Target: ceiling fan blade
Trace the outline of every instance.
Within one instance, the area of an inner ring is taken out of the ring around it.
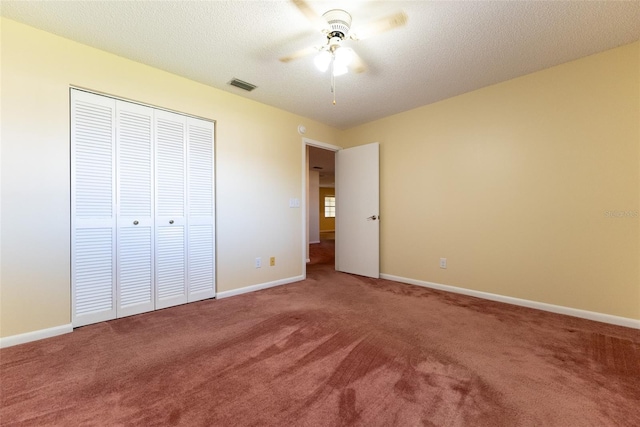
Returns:
[[[351,36],[352,39],[357,40],[362,40],[375,35],[400,27],[406,25],[408,17],[404,12],[399,12],[372,22],[354,32]]]
[[[309,47],[299,50],[295,52],[290,55],[279,58],[280,62],[287,63],[291,61],[311,54],[319,51],[322,48],[315,46],[309,46]]]
[[[353,57],[351,62],[349,66],[349,69],[354,73],[358,74],[367,71],[368,68],[366,64],[358,54],[354,51],[353,52]]]
[[[291,0],[294,4],[307,19],[320,31],[324,30],[327,26],[327,22],[311,8],[309,4],[304,0]]]

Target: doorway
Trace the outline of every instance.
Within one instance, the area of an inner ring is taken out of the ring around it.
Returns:
[[[317,255],[319,246],[323,246],[323,259],[326,264],[329,249],[334,248],[335,236],[335,153],[342,148],[336,146],[305,138],[302,142],[303,146],[303,185],[305,205],[303,216],[306,231],[303,240],[303,271],[305,278],[307,266],[313,254]],[[330,245],[322,244],[323,241],[329,241]],[[315,251],[310,250],[314,246]],[[330,257],[333,259],[333,252]]]
[[[309,186],[309,147],[315,147],[332,151],[335,155],[334,161],[335,169],[335,196],[337,217],[335,224],[335,260],[334,267],[337,271],[375,278],[379,277],[379,143],[375,142],[345,149],[309,139],[302,139],[302,163],[303,209],[301,213],[303,234],[302,241],[302,265],[303,277],[306,277],[309,254],[309,207],[310,203]]]

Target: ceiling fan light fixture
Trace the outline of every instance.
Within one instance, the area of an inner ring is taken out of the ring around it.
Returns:
[[[370,23],[364,28],[362,33],[351,34],[352,16],[346,11],[342,9],[333,9],[326,11],[320,18],[309,4],[309,0],[290,0],[321,32],[326,38],[326,43],[323,47],[312,46],[298,51],[289,56],[281,57],[280,61],[285,63],[320,50],[314,59],[314,63],[320,72],[325,73],[330,67],[331,92],[333,96],[333,104],[336,105],[335,95],[336,91],[336,77],[351,72],[360,73],[367,69],[360,56],[351,49],[343,46],[343,42],[350,40],[356,41],[369,36],[385,32],[406,25],[407,16],[403,11],[383,17]]]
[[[348,73],[348,69],[347,66],[338,64],[337,62],[334,62],[333,71],[333,76],[338,76],[343,75]]]
[[[314,62],[315,65],[320,72],[326,72],[329,67],[330,63],[331,63],[332,57],[331,53],[325,50],[323,50],[315,57]]]
[[[350,64],[353,59],[353,51],[349,48],[341,47],[336,49],[334,53],[335,59],[334,59],[336,66],[342,67],[346,67]]]

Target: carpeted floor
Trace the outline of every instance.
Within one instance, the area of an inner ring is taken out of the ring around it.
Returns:
[[[333,272],[333,241],[312,245],[312,261],[305,281],[217,301],[210,300],[88,326],[63,336],[0,350],[1,410],[1,425],[223,425],[333,426],[338,425],[387,426],[640,426],[640,331],[607,325],[408,285]]]

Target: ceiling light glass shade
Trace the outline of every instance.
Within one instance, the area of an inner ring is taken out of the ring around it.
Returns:
[[[348,73],[348,69],[346,66],[338,64],[338,62],[336,61],[334,61],[333,71],[333,75],[335,76],[339,76]]]
[[[330,52],[326,51],[322,51],[315,57],[314,62],[319,71],[323,72],[327,71],[332,59],[332,56]]]
[[[353,51],[349,48],[341,47],[337,49],[334,54],[335,56],[335,61],[336,65],[342,67],[346,67],[350,64],[353,59]]]

